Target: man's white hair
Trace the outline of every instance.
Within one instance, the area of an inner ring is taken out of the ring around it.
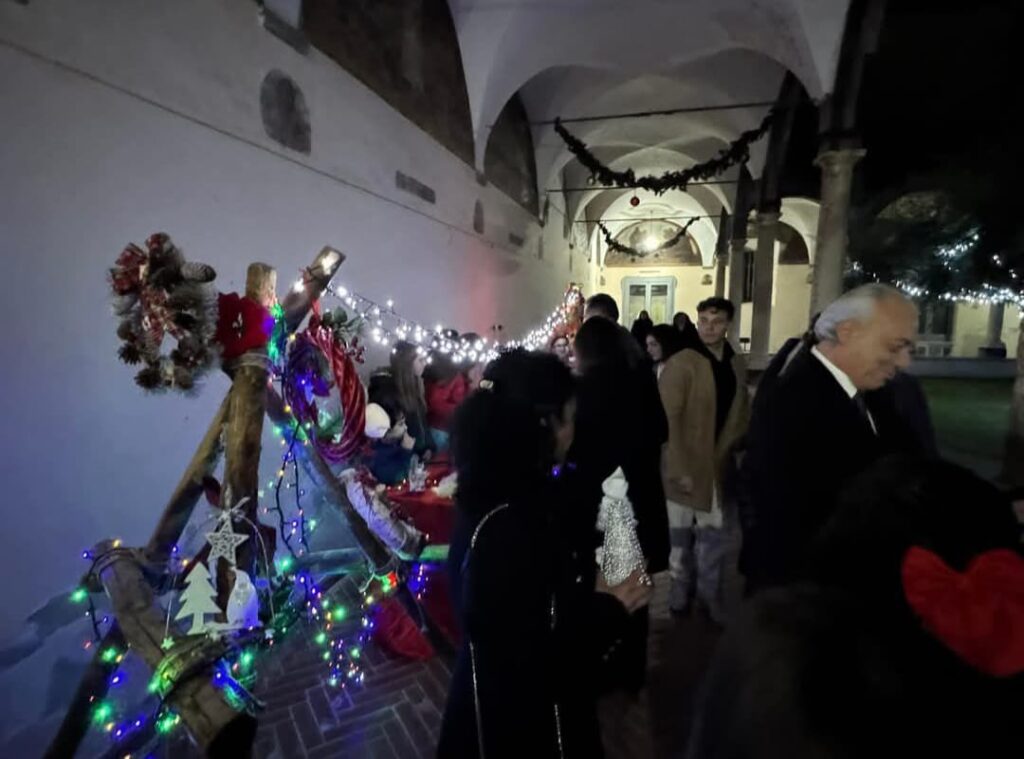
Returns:
[[[892,298],[908,303],[913,303],[901,291],[889,285],[878,283],[871,283],[856,288],[842,295],[828,306],[819,316],[814,326],[814,334],[819,341],[836,342],[838,327],[843,323],[854,320],[864,322],[872,316],[878,303]]]

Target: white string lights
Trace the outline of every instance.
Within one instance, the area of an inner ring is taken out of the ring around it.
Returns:
[[[421,354],[429,360],[430,354],[436,351],[451,358],[456,363],[472,363],[492,361],[503,349],[522,348],[532,351],[546,348],[554,331],[568,320],[575,309],[582,311],[583,295],[578,285],[570,284],[561,304],[553,310],[542,325],[530,331],[522,339],[501,343],[483,337],[473,340],[457,337],[456,332],[438,324],[430,328],[398,314],[393,299],[380,303],[342,285],[332,284],[324,292],[338,299],[366,324],[368,338],[380,346],[389,347],[400,341],[408,342],[416,346]],[[300,279],[293,287],[300,292],[303,285]]]
[[[894,285],[911,298],[927,299],[932,298],[946,301],[988,306],[1008,304],[1018,306],[1024,319],[1024,291],[1010,287],[984,283],[975,289],[967,288],[939,293],[933,293],[927,288],[914,283],[898,279]],[[954,270],[960,260],[973,249],[980,238],[975,230],[962,240],[948,246],[943,246],[934,252],[946,270]],[[1004,259],[998,255],[992,255],[991,259],[992,263],[1006,273],[1015,282],[1019,281],[1019,273],[1014,269],[1008,267]],[[864,271],[859,262],[851,262],[851,270],[858,272]],[[875,272],[869,272],[870,278],[880,282],[880,278]]]
[[[498,344],[481,337],[473,341],[453,336],[456,331],[447,329],[439,323],[432,330],[395,312],[394,301],[390,298],[382,304],[340,285],[331,285],[326,288],[325,292],[339,299],[367,325],[367,334],[374,343],[386,347],[400,341],[411,343],[417,347],[420,354],[428,358],[431,352],[435,351],[448,356],[456,363],[488,361],[496,357],[498,352]]]

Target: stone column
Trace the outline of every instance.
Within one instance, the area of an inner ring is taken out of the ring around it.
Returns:
[[[865,149],[845,147],[821,151],[815,162],[822,170],[822,186],[817,241],[817,249],[814,265],[810,315],[818,313],[841,294],[848,238],[848,220],[852,179],[854,166],[865,154]]]
[[[1002,339],[1002,334],[1005,311],[1005,305],[1001,303],[989,305],[986,340],[985,345],[979,349],[979,356],[990,358],[1006,358],[1006,346]]]
[[[780,218],[780,211],[771,210],[758,212],[758,240],[754,263],[753,304],[750,353],[756,357],[766,357],[769,351],[775,255],[775,246],[778,222]]]
[[[733,304],[735,308],[735,315],[733,321],[735,336],[738,341],[741,321],[741,313],[743,305],[743,298],[744,282],[746,271],[746,240],[742,238],[734,238],[730,244],[728,298]]]
[[[715,276],[715,297],[725,297],[726,289],[726,268],[729,251],[728,235],[729,231],[729,216],[726,210],[722,207],[720,215],[718,234],[716,241],[715,254],[716,269]]]
[[[715,283],[715,297],[725,297],[726,285],[727,254],[718,254],[716,258]]]

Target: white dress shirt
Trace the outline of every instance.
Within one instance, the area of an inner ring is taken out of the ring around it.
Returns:
[[[857,388],[847,374],[833,363],[815,346],[811,350],[812,355],[828,370],[851,400],[857,396],[858,392]],[[877,428],[874,419],[868,409],[867,415],[873,431],[877,436]]]

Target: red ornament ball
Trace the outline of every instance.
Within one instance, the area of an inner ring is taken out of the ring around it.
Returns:
[[[631,197],[629,202],[632,207],[635,207],[639,205],[640,201],[638,197],[634,195],[634,196]]]

